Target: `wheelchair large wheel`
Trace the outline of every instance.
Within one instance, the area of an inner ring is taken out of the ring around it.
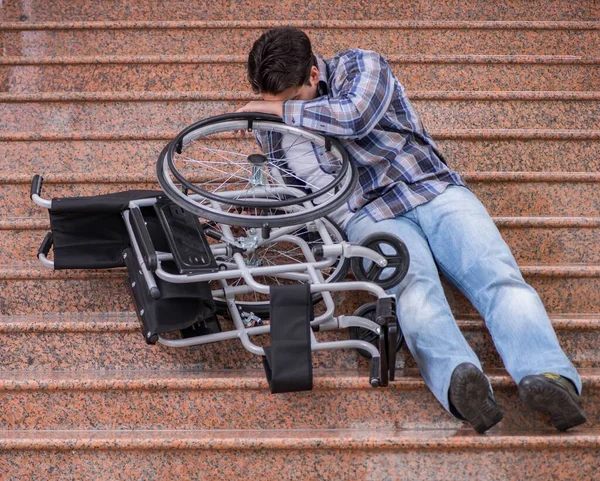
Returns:
[[[224,224],[256,228],[298,225],[323,217],[343,205],[355,189],[357,179],[356,168],[350,161],[339,141],[307,130],[286,125],[276,116],[253,113],[235,113],[208,118],[190,126],[178,134],[163,150],[157,162],[158,181],[167,196],[177,204],[200,217]],[[303,145],[303,154],[286,157],[287,151]],[[283,148],[284,136],[292,142]],[[251,132],[255,135],[243,136],[238,132]]]
[[[316,221],[291,228],[284,228],[289,235],[298,236],[307,243],[310,248],[324,244],[339,243],[348,239],[340,226],[328,217],[325,217]],[[302,263],[306,261],[299,246],[288,242],[274,242],[263,247],[257,249],[251,254],[243,254],[247,265],[263,266]],[[254,292],[236,296],[236,305],[243,311],[255,314],[264,318],[269,317],[270,305],[268,296]],[[346,275],[350,266],[350,259],[343,257],[337,257],[331,266],[321,270],[324,282],[340,282]],[[254,276],[258,282],[268,285],[278,285],[293,282],[303,282],[297,279],[293,280],[284,274],[280,276],[270,275]],[[227,313],[226,303],[224,298],[214,297],[218,310],[223,314]],[[229,263],[233,260],[228,255],[216,256],[217,263]],[[319,302],[322,298],[321,293],[313,293],[313,302]],[[231,282],[231,287],[236,287],[244,284],[242,279]],[[272,234],[277,235],[276,228]],[[212,227],[218,229],[218,225]]]

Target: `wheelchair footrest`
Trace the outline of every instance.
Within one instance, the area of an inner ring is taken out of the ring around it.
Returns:
[[[272,393],[279,393],[312,390],[313,382],[311,340],[311,330],[310,323],[313,318],[313,305],[309,284],[298,284],[294,285],[279,285],[270,287],[271,308],[270,319],[271,346],[264,347],[265,355],[263,362],[267,379]]]
[[[177,268],[180,274],[194,274],[208,272],[214,272],[219,269],[213,256],[199,220],[196,216],[168,200],[160,199],[154,206],[164,231]]]
[[[382,381],[382,386],[387,385],[387,378],[393,381],[395,378],[395,368],[397,353],[397,340],[401,333],[399,329],[396,313],[395,297],[387,297],[378,299],[376,309],[376,321],[381,327],[384,340],[384,346],[380,345],[380,353],[382,357],[382,367],[386,367],[387,371],[385,385]]]
[[[216,308],[208,282],[198,282],[179,284],[174,284],[155,278],[161,294],[157,300],[150,293],[139,263],[132,248],[128,248],[122,253],[129,275],[129,281],[128,286],[134,302],[138,319],[141,323],[142,331],[147,344],[155,344],[158,340],[158,335],[169,332],[183,330],[183,338],[187,335],[201,335],[211,332],[220,332],[216,315]],[[200,332],[199,327],[207,328]]]

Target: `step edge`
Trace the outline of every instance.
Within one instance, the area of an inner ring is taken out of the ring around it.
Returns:
[[[600,182],[600,172],[565,172],[561,171],[541,172],[507,171],[462,171],[461,175],[465,180],[475,182],[487,182],[494,183],[501,182],[530,183],[561,183],[565,182],[582,183],[593,183]],[[145,173],[135,174],[114,174],[79,172],[61,172],[44,174],[44,184],[87,184],[93,182],[99,184],[139,183],[150,184],[156,183],[156,178]],[[32,175],[22,173],[7,173],[0,171],[0,185],[13,185],[30,184]],[[194,181],[201,181],[202,177],[198,175],[188,180]]]
[[[291,20],[287,21],[271,20],[255,20],[251,21],[231,20],[198,21],[194,20],[185,21],[105,21],[33,22],[29,23],[17,22],[0,22],[0,31],[19,30],[75,30],[86,29],[90,30],[107,29],[220,29],[251,29],[272,28],[284,26],[293,26],[297,28],[328,29],[391,29],[395,30],[444,29],[473,30],[489,29],[546,30],[600,30],[600,22],[594,21],[438,21],[418,21],[348,20]]]
[[[62,102],[125,102],[188,101],[208,100],[223,101],[253,100],[261,98],[253,93],[242,91],[165,91],[155,92],[141,91],[111,92],[103,91],[89,92],[54,91],[50,92],[35,92],[14,93],[0,92],[0,102],[9,103],[39,103]],[[464,100],[487,101],[505,100],[528,101],[600,101],[600,91],[535,91],[407,91],[407,96],[412,100]]]
[[[0,66],[15,65],[76,65],[83,64],[87,65],[110,64],[197,64],[218,63],[245,64],[248,58],[243,55],[234,55],[218,54],[216,55],[114,55],[92,56],[36,56],[28,57],[10,56],[0,57]],[[396,64],[400,63],[405,64],[507,64],[580,65],[600,65],[600,56],[552,55],[390,55],[385,57],[389,63]]]
[[[570,228],[574,227],[583,228],[593,228],[600,227],[600,217],[571,217],[549,216],[533,216],[513,217],[491,216],[498,227],[519,228],[529,227],[538,228]],[[15,231],[44,230],[50,230],[50,225],[49,220],[44,217],[15,217],[7,216],[0,219],[0,231],[7,230]]]
[[[38,371],[34,370],[0,371],[0,392],[22,391],[147,391],[198,390],[202,391],[225,390],[265,390],[269,388],[262,370],[209,370],[189,369],[184,371],[175,370],[108,370]],[[336,390],[372,390],[367,371],[319,369],[314,369],[314,379],[313,390],[319,391]],[[417,369],[396,371],[396,379],[383,389],[403,391],[422,390],[427,389],[425,382],[420,376]],[[500,369],[485,370],[493,388],[499,389],[515,388],[515,383],[505,371]],[[600,385],[600,368],[580,368],[579,372],[585,389],[598,389]],[[413,375],[404,376],[405,371]]]
[[[71,279],[75,280],[97,278],[126,278],[126,270],[118,268],[103,270],[54,270],[43,267],[36,261],[8,264],[0,264],[0,280],[10,280]],[[538,264],[530,265],[520,265],[519,268],[524,275],[542,277],[593,278],[600,277],[600,263],[590,264],[572,264],[542,265]]]
[[[520,430],[492,432],[485,436],[478,435],[471,430],[388,430],[384,429],[368,430],[333,429],[329,430],[176,430],[152,431],[148,430],[98,431],[87,430],[57,431],[0,431],[0,450],[57,450],[61,451],[116,450],[122,451],[145,450],[301,450],[352,449],[405,450],[425,449],[429,451],[448,450],[533,450],[592,448],[600,448],[600,435],[596,429],[580,429],[565,436],[549,430]]]
[[[73,320],[66,316],[61,320],[55,318],[59,316],[48,316],[48,320],[37,320],[35,315],[0,315],[0,334],[46,334],[79,333],[89,334],[93,333],[104,334],[110,334],[127,332],[131,333],[140,331],[139,322],[133,312],[125,318],[121,316],[119,320],[96,318],[90,315],[88,320]],[[590,331],[600,331],[600,314],[579,315],[575,318],[565,315],[548,313],[552,325],[555,330],[572,332],[579,331],[585,332]],[[461,330],[476,331],[486,331],[485,323],[481,318],[471,319],[455,316],[458,325]]]
[[[429,129],[431,136],[437,140],[600,140],[600,130],[531,129]],[[149,130],[122,134],[102,132],[72,132],[67,135],[63,132],[15,131],[0,131],[0,141],[58,141],[131,140],[171,140],[179,131],[150,131]]]

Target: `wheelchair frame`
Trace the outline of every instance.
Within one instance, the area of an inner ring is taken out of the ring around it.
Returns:
[[[232,253],[235,268],[197,274],[173,274],[163,269],[162,262],[173,260],[173,254],[168,252],[152,252],[153,248],[147,245],[143,222],[134,222],[132,212],[156,204],[158,197],[131,201],[122,214],[134,253],[152,298],[161,297],[154,276],[174,284],[219,281],[221,288],[212,290],[211,295],[225,298],[229,314],[235,326],[234,330],[182,339],[170,339],[160,335],[148,342],[154,341],[170,347],[188,347],[239,338],[244,348],[254,354],[265,357],[265,350],[251,341],[250,336],[270,333],[270,325],[247,327],[236,304],[236,295],[253,292],[268,294],[270,287],[257,281],[256,276],[272,275],[293,280],[305,280],[310,284],[310,293],[321,293],[326,310],[310,322],[310,350],[317,351],[344,349],[360,349],[371,355],[369,381],[372,387],[386,386],[389,380],[394,379],[398,326],[395,314],[395,298],[385,292],[383,288],[371,282],[359,281],[325,283],[321,270],[333,266],[338,256],[367,258],[384,268],[387,263],[385,257],[370,249],[346,242],[334,243],[324,228],[321,219],[311,221],[322,237],[323,243],[315,253],[302,238],[288,233],[299,226],[270,228],[265,239],[261,236],[256,247],[267,245],[282,241],[295,243],[301,250],[307,262],[274,266],[248,266],[239,250]],[[335,307],[331,292],[364,290],[377,297],[377,322],[354,315],[335,315]],[[345,340],[326,342],[319,342],[313,332],[340,329],[355,327],[368,329],[380,337],[379,349],[369,342],[358,340]],[[41,197],[42,176],[33,176],[31,198],[38,205],[48,209],[52,209],[52,202]],[[39,260],[45,267],[54,268],[54,262],[47,258],[53,242],[46,239],[38,253]],[[227,243],[209,247],[213,256],[231,247]],[[228,236],[230,241],[234,239],[230,225],[220,224],[222,231]],[[228,281],[243,278],[244,286],[229,286]],[[155,268],[149,268],[149,254],[155,257]],[[213,207],[220,208],[220,203],[213,201]],[[388,340],[388,332],[393,338],[393,343]],[[314,254],[319,254],[322,260],[317,260]]]

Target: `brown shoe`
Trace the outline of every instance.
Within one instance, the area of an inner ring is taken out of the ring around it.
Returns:
[[[540,375],[530,375],[522,379],[518,386],[520,399],[531,409],[549,415],[551,422],[558,430],[563,431],[586,422],[586,417],[580,402],[578,394],[572,382],[558,374],[550,373],[545,373]]]
[[[491,393],[489,382],[482,372],[474,365],[470,363],[462,363],[456,367],[452,374],[449,392],[449,400],[458,413],[468,422],[469,422],[478,433],[483,433],[502,420],[504,414],[495,401]]]

